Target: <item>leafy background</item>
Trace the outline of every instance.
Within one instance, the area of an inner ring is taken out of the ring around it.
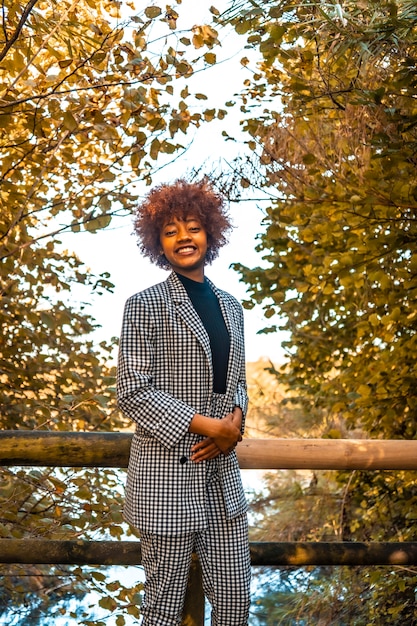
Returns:
[[[276,364],[261,363],[251,382],[251,433],[265,436],[415,438],[417,401],[416,396],[416,125],[417,113],[416,4],[410,1],[332,2],[233,1],[222,12],[214,8],[187,30],[180,25],[181,2],[168,6],[90,0],[7,2],[2,5],[0,47],[0,143],[1,147],[0,216],[1,429],[55,430],[123,430],[130,427],[114,405],[114,338],[95,339],[96,325],[87,301],[73,301],[77,286],[92,294],[113,291],[113,281],[107,270],[94,274],[60,237],[109,229],[116,219],[129,219],[138,198],[172,159],[180,159],[205,125],[222,125],[223,145],[236,147],[234,158],[196,164],[194,175],[207,174],[232,203],[262,205],[256,248],[260,261],[250,262],[244,249],[234,264],[248,291],[245,306],[263,308],[266,336],[284,332],[284,359]],[[271,475],[253,499],[253,538],[350,541],[411,540],[415,537],[415,472],[287,473]],[[255,591],[253,624],[417,624],[414,568],[312,569],[307,571],[280,569]],[[129,535],[120,518],[123,476],[116,471],[2,468],[0,483],[0,537],[99,538]],[[138,616],[140,585],[111,580],[106,571],[93,569],[2,566],[1,593],[4,620],[13,606],[15,623],[45,624],[61,613],[68,623],[126,623],[127,615]],[[192,76],[217,65],[231,29],[243,43],[236,63],[247,71],[239,93],[225,95],[224,105],[212,105],[203,90],[193,91]],[[66,599],[82,596],[95,588],[108,618],[96,620],[83,613],[71,615]]]

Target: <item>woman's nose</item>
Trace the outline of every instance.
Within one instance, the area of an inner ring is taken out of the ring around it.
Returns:
[[[182,241],[183,240],[188,239],[190,238],[189,233],[186,227],[182,226],[181,225],[178,229],[177,234],[177,239]]]

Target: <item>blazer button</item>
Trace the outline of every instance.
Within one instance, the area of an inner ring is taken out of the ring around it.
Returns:
[[[182,456],[180,459],[180,463],[183,465],[187,463],[188,459],[186,456]]]

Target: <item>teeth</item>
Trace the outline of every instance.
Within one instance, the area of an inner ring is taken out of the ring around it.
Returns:
[[[191,252],[195,249],[192,247],[183,247],[185,248],[181,248],[177,251],[180,253],[184,253]]]

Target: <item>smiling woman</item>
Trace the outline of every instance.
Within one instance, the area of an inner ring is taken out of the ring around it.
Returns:
[[[130,455],[126,492],[125,519],[140,531],[145,582],[144,626],[157,623],[179,624],[193,550],[198,553],[203,572],[204,591],[212,606],[212,626],[247,626],[249,608],[250,562],[246,503],[235,448],[242,438],[248,402],[246,387],[243,318],[242,307],[234,297],[219,289],[204,276],[204,266],[217,256],[231,227],[222,197],[205,181],[195,184],[180,180],[171,185],[161,185],[150,192],[138,209],[135,225],[142,252],[161,267],[173,270],[167,279],[129,298],[126,304],[120,341],[117,387],[119,406],[136,424]]]

